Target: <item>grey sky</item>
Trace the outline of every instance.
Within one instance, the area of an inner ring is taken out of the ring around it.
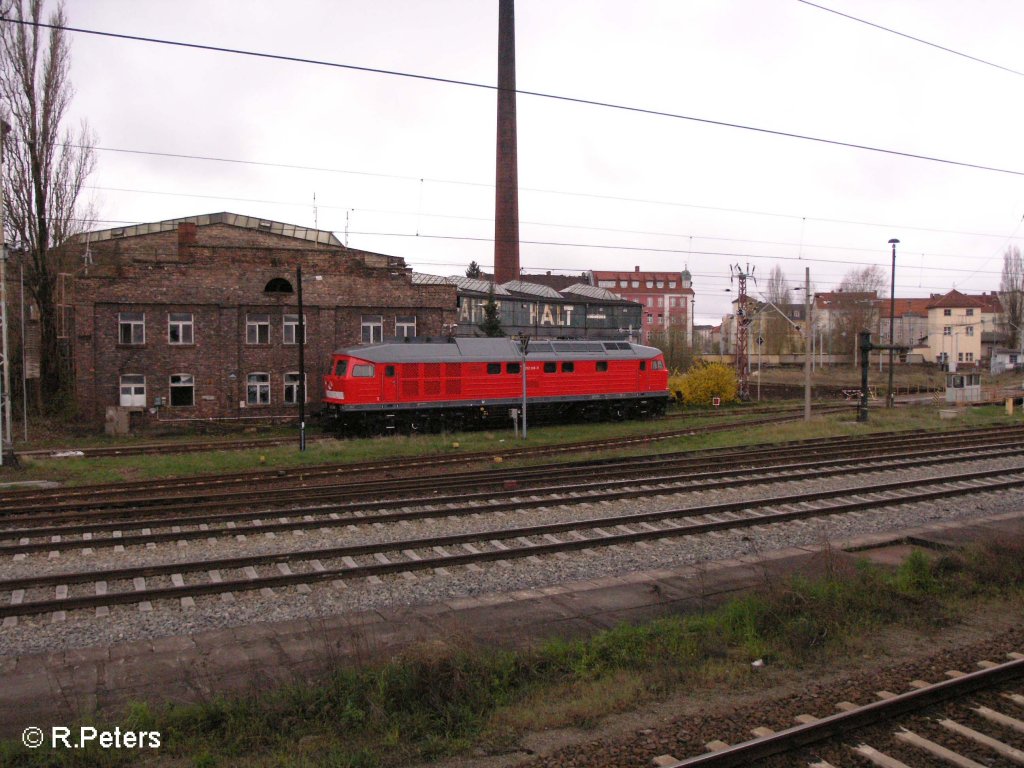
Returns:
[[[900,238],[896,295],[997,289],[1003,250],[1023,234],[1024,176],[975,170],[681,120],[520,95],[518,103],[522,264],[527,270],[658,269],[693,271],[697,322],[715,322],[727,310],[730,263],[755,264],[759,277],[779,262],[793,283],[802,283],[805,263],[818,290],[831,288],[853,264],[889,265],[888,238]],[[86,117],[99,137],[98,170],[92,180],[101,227],[225,210],[307,225],[317,224],[360,248],[403,256],[419,272],[459,274],[472,259],[489,268],[492,259],[495,93],[491,91],[355,71],[74,34],[71,38],[75,117]],[[1024,119],[1024,77],[951,55],[790,0],[516,0],[518,88],[832,139],[1024,172],[1019,131]],[[68,0],[70,26],[495,84],[498,4],[493,0],[308,0],[304,2],[155,0]],[[833,0],[824,5],[1024,72],[1024,4],[1010,0],[900,0]],[[120,153],[109,149],[150,151],[322,169],[310,170]]]

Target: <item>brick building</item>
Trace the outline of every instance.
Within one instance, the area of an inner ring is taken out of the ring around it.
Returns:
[[[591,271],[590,284],[612,291],[624,299],[638,302],[644,307],[642,320],[641,343],[648,343],[652,332],[664,332],[672,328],[682,328],[687,344],[692,344],[693,321],[692,306],[694,295],[691,285],[691,273],[685,269],[681,272],[653,272],[641,271],[639,266],[635,266],[633,272],[609,271]]]
[[[331,352],[336,348],[396,336],[439,335],[456,320],[456,290],[451,285],[416,285],[402,258],[345,248],[331,233],[226,212],[86,233],[77,244],[82,265],[74,280],[72,346],[77,403],[84,418],[100,420],[111,406],[120,406],[162,420],[281,417],[297,414],[299,383],[296,267],[301,266],[305,333],[306,399],[316,411],[322,394],[321,375]]]

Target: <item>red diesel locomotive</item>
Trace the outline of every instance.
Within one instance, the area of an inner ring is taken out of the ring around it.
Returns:
[[[333,354],[328,374],[324,378],[323,415],[343,431],[376,434],[400,431],[460,430],[509,420],[511,409],[521,407],[523,392],[522,346],[510,338],[452,338],[437,342],[386,343],[342,349]],[[624,342],[532,340],[527,346],[525,379],[529,422],[639,418],[663,414],[668,400],[668,376],[663,356],[658,349]]]

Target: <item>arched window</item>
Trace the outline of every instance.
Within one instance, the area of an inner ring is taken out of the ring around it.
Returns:
[[[265,287],[264,292],[269,293],[285,293],[289,294],[293,293],[293,288],[290,282],[283,278],[278,277],[270,280]]]

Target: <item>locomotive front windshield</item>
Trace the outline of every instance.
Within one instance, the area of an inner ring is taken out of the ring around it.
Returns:
[[[346,375],[347,367],[347,360],[337,360],[335,366],[333,375],[339,377],[343,377]]]

